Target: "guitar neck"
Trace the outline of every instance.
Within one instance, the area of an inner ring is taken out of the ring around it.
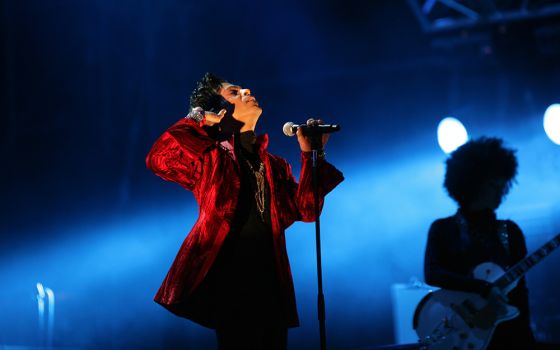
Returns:
[[[522,276],[529,270],[536,265],[546,257],[557,248],[560,246],[560,234],[559,234],[542,246],[537,250],[517,263],[495,282],[497,286],[503,289],[504,288],[517,280]]]

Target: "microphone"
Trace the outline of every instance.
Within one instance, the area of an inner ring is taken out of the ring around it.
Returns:
[[[287,136],[291,137],[295,135],[298,129],[302,129],[303,134],[309,136],[336,132],[340,130],[340,126],[336,124],[328,124],[310,125],[312,126],[306,124],[296,125],[292,122],[286,122],[283,127],[283,133]]]

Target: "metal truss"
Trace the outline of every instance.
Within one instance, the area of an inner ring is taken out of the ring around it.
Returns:
[[[553,16],[560,15],[560,0],[443,0],[406,0],[417,18],[424,32],[429,33],[434,33],[472,28],[498,23],[505,23],[515,21],[523,21]]]

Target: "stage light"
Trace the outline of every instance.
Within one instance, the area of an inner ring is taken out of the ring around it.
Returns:
[[[55,299],[54,292],[49,288],[45,288],[42,283],[38,282],[36,285],[37,289],[38,313],[38,325],[39,333],[41,338],[41,342],[45,342],[45,343],[49,348],[52,347],[54,331],[54,308]],[[45,317],[45,308],[48,312],[47,317]]]
[[[439,122],[437,132],[438,142],[441,149],[446,153],[450,153],[468,141],[468,135],[466,129],[462,123],[458,119],[451,117],[447,117]]]
[[[546,110],[544,116],[543,123],[544,129],[547,135],[552,142],[560,146],[560,104],[551,104]]]
[[[45,301],[46,295],[44,287],[41,282],[36,284],[37,290],[38,314],[38,324],[39,334],[41,335],[44,333],[45,325],[44,310],[45,312]]]

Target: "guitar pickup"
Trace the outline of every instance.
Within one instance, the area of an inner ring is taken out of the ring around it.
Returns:
[[[462,303],[462,305],[458,305],[453,303],[450,304],[450,308],[462,318],[469,328],[474,328],[474,322],[475,324],[474,316],[472,310],[475,310],[476,313],[476,308],[467,300]]]
[[[476,307],[472,302],[472,301],[468,299],[464,301],[463,300],[462,306],[472,315],[476,314],[479,310]]]

